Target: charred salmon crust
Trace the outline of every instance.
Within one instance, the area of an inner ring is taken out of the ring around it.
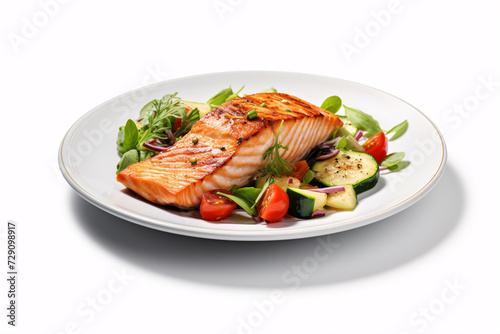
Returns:
[[[234,185],[241,186],[247,185],[258,171],[268,162],[263,160],[263,154],[274,142],[280,123],[284,120],[279,142],[290,149],[280,151],[281,157],[293,163],[304,157],[310,149],[323,141],[334,131],[343,125],[342,121],[333,114],[296,97],[281,93],[258,93],[229,101],[207,114],[192,127],[191,131],[175,144],[152,158],[133,164],[119,173],[116,180],[146,199],[159,204],[168,204],[183,208],[193,208],[199,205],[203,194],[207,191],[220,188],[227,189]],[[246,114],[253,110],[257,110],[257,118],[248,121]]]

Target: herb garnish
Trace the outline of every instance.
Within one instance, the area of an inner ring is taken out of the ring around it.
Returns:
[[[270,175],[279,176],[285,175],[295,170],[292,164],[281,157],[279,153],[279,148],[287,150],[289,148],[279,144],[279,137],[281,129],[282,129],[283,121],[282,121],[277,132],[275,144],[267,149],[262,158],[265,160],[271,155],[271,161],[264,167],[264,172]]]
[[[258,115],[257,111],[256,110],[256,109],[251,110],[253,111],[248,112],[246,116],[248,120],[251,120],[257,117]]]

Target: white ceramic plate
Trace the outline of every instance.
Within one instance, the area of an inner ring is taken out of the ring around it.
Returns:
[[[390,216],[410,206],[426,195],[436,183],[444,170],[446,159],[446,149],[444,141],[436,126],[421,112],[406,102],[387,93],[361,84],[329,77],[306,74],[267,71],[263,72],[228,72],[200,75],[170,80],[135,90],[107,101],[84,115],[69,129],[60,146],[59,162],[62,173],[71,186],[86,200],[109,213],[138,224],[168,232],[198,237],[231,240],[273,240],[303,238],[334,233],[362,226]],[[397,140],[390,142],[390,152],[404,151],[411,166],[397,173],[382,173],[376,188],[358,196],[359,203],[355,210],[350,212],[329,212],[324,217],[308,220],[292,219],[272,224],[256,224],[243,213],[235,212],[221,223],[213,223],[202,220],[197,211],[182,211],[149,203],[127,190],[115,180],[116,165],[119,159],[115,145],[117,129],[130,118],[135,119],[143,105],[155,98],[159,98],[168,93],[178,92],[183,99],[193,101],[205,101],[214,94],[229,85],[238,89],[245,84],[244,93],[251,94],[273,86],[279,91],[292,94],[319,106],[327,96],[336,95],[341,97],[345,105],[359,109],[375,117],[386,130],[406,119],[410,122],[407,132]]]

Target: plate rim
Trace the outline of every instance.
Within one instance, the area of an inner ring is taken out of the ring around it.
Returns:
[[[400,212],[412,205],[422,198],[435,186],[445,170],[448,155],[445,140],[439,129],[427,115],[408,102],[392,94],[371,86],[353,81],[329,76],[302,72],[280,71],[269,71],[265,70],[253,71],[247,70],[245,71],[219,71],[173,78],[137,88],[115,96],[94,107],[76,120],[66,132],[59,146],[58,158],[59,168],[65,179],[70,185],[82,198],[104,211],[130,222],[160,231],[195,237],[223,240],[246,241],[260,241],[285,240],[305,238],[336,233],[357,228],[371,224]],[[419,189],[409,196],[387,208],[358,218],[354,218],[341,222],[327,223],[317,226],[311,226],[287,230],[273,229],[263,231],[233,230],[221,230],[185,225],[146,217],[137,213],[118,208],[96,197],[75,181],[66,167],[63,156],[65,142],[69,134],[76,129],[81,122],[100,110],[104,106],[113,101],[141,90],[145,90],[168,83],[174,83],[181,80],[191,80],[208,76],[230,74],[254,74],[258,73],[269,75],[291,75],[315,77],[322,79],[341,81],[357,86],[367,88],[389,96],[406,104],[419,113],[432,125],[439,137],[443,153],[437,169],[432,177]]]

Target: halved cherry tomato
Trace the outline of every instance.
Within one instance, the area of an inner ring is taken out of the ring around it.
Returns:
[[[383,131],[370,137],[367,141],[363,146],[365,153],[372,155],[379,164],[387,155],[388,149],[388,140]]]
[[[303,177],[307,172],[310,169],[306,161],[304,160],[302,160],[297,162],[293,164],[294,170],[289,176],[294,177],[302,181]]]
[[[271,184],[266,190],[260,202],[258,203],[257,208],[260,217],[270,222],[278,221],[282,219],[286,214],[288,210],[289,204],[289,200],[288,196],[285,191],[276,184]]]
[[[219,221],[225,218],[234,210],[237,205],[234,201],[224,196],[218,195],[217,192],[223,192],[221,193],[232,194],[228,191],[223,189],[217,189],[206,192],[204,195],[200,207],[200,212],[202,216],[205,220],[215,221]]]

